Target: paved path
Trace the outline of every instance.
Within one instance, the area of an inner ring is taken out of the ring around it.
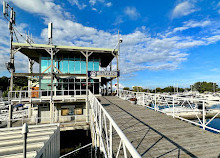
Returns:
[[[183,157],[220,158],[220,135],[205,131],[200,128],[183,121],[176,119],[174,119],[170,116],[148,109],[145,107],[137,105],[133,105],[126,101],[114,96],[108,96],[104,97],[97,97],[100,99],[101,103],[112,117],[130,141],[140,154],[143,157],[168,157],[166,158],[175,157]],[[113,141],[119,144],[119,140],[116,136],[113,137]],[[112,148],[116,150],[116,145]]]

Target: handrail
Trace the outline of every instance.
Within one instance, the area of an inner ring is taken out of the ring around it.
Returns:
[[[177,118],[188,122],[201,127],[205,130],[206,129],[208,129],[215,132],[220,133],[220,130],[218,129],[213,128],[207,125],[212,121],[216,118],[216,117],[220,115],[220,110],[211,110],[206,108],[208,103],[211,104],[220,104],[220,101],[213,101],[201,98],[184,97],[176,96],[161,94],[154,93],[136,92],[124,90],[120,90],[119,93],[119,97],[123,99],[128,99],[134,97],[137,99],[137,104],[142,105],[146,107],[154,110],[160,112],[173,116],[173,118]],[[193,114],[194,115],[198,122],[193,121],[185,118],[180,115],[179,114],[184,111],[179,111],[177,116],[176,107],[182,107],[190,109],[191,115]],[[207,112],[211,112],[215,113],[213,115],[207,123],[206,121],[206,113],[209,113]],[[168,106],[172,111],[167,112],[167,111],[158,109],[161,106]],[[201,109],[197,109],[194,105],[201,105]]]
[[[121,149],[121,145],[123,145],[124,156],[127,157],[126,150],[127,148],[131,155],[131,156],[137,158],[141,158],[140,154],[137,151],[130,142],[118,126],[105,109],[94,95],[90,92],[89,93],[89,101],[91,106],[93,118],[96,125],[96,127],[94,127],[94,123],[92,130],[97,130],[93,132],[100,137],[98,138],[102,138],[102,132],[104,127],[105,127],[105,135],[108,135],[107,133],[109,132],[109,137],[108,139],[104,141],[108,143],[106,144],[107,148],[107,153],[105,149],[104,150],[104,145],[102,140],[99,141],[100,148],[104,153],[106,158],[107,157],[112,157],[112,126],[120,138],[121,140],[118,151],[118,153]],[[109,130],[106,130],[106,119],[108,119],[110,127],[109,126]],[[93,124],[92,120],[91,121]]]
[[[92,145],[92,143],[90,143],[86,145],[77,149],[75,149],[75,150],[68,153],[64,155],[60,156],[60,158],[65,158],[66,156],[70,156],[69,155],[74,153],[80,150]]]

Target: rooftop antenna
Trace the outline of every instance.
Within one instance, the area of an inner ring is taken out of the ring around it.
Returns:
[[[51,21],[49,24],[48,22],[48,34],[49,44],[53,45],[52,44],[52,32],[53,26]]]

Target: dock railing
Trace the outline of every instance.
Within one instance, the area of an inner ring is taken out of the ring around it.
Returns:
[[[89,101],[91,108],[91,132],[92,136],[93,144],[95,147],[99,147],[100,151],[103,153],[105,158],[110,157],[108,158],[116,157],[116,158],[123,155],[125,158],[130,157],[139,158],[141,157],[137,151],[130,142],[118,126],[105,109],[94,95],[90,92],[89,93]],[[113,138],[114,135],[114,140]],[[117,135],[117,140],[116,138]]]
[[[220,130],[209,126],[210,124],[215,118],[220,117],[220,109],[210,109],[211,106],[207,106],[210,104],[214,105],[212,104],[220,105],[220,101],[212,101],[205,99],[199,99],[191,97],[183,97],[154,93],[136,92],[124,90],[120,90],[119,95],[120,98],[126,100],[130,101],[131,98],[136,98],[136,104],[141,105],[153,110],[170,115],[174,118],[177,118],[188,122],[201,127],[205,130],[206,129],[219,133],[220,133]]]

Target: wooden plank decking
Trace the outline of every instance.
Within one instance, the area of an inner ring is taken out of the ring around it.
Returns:
[[[220,135],[205,131],[200,128],[188,123],[154,111],[142,106],[137,105],[133,105],[126,101],[114,96],[107,96],[105,97],[99,97],[101,103],[130,141],[137,150],[142,157],[181,157],[216,158],[220,158]],[[121,141],[113,136],[113,141],[117,142]],[[118,145],[116,145],[112,148],[116,150]]]

